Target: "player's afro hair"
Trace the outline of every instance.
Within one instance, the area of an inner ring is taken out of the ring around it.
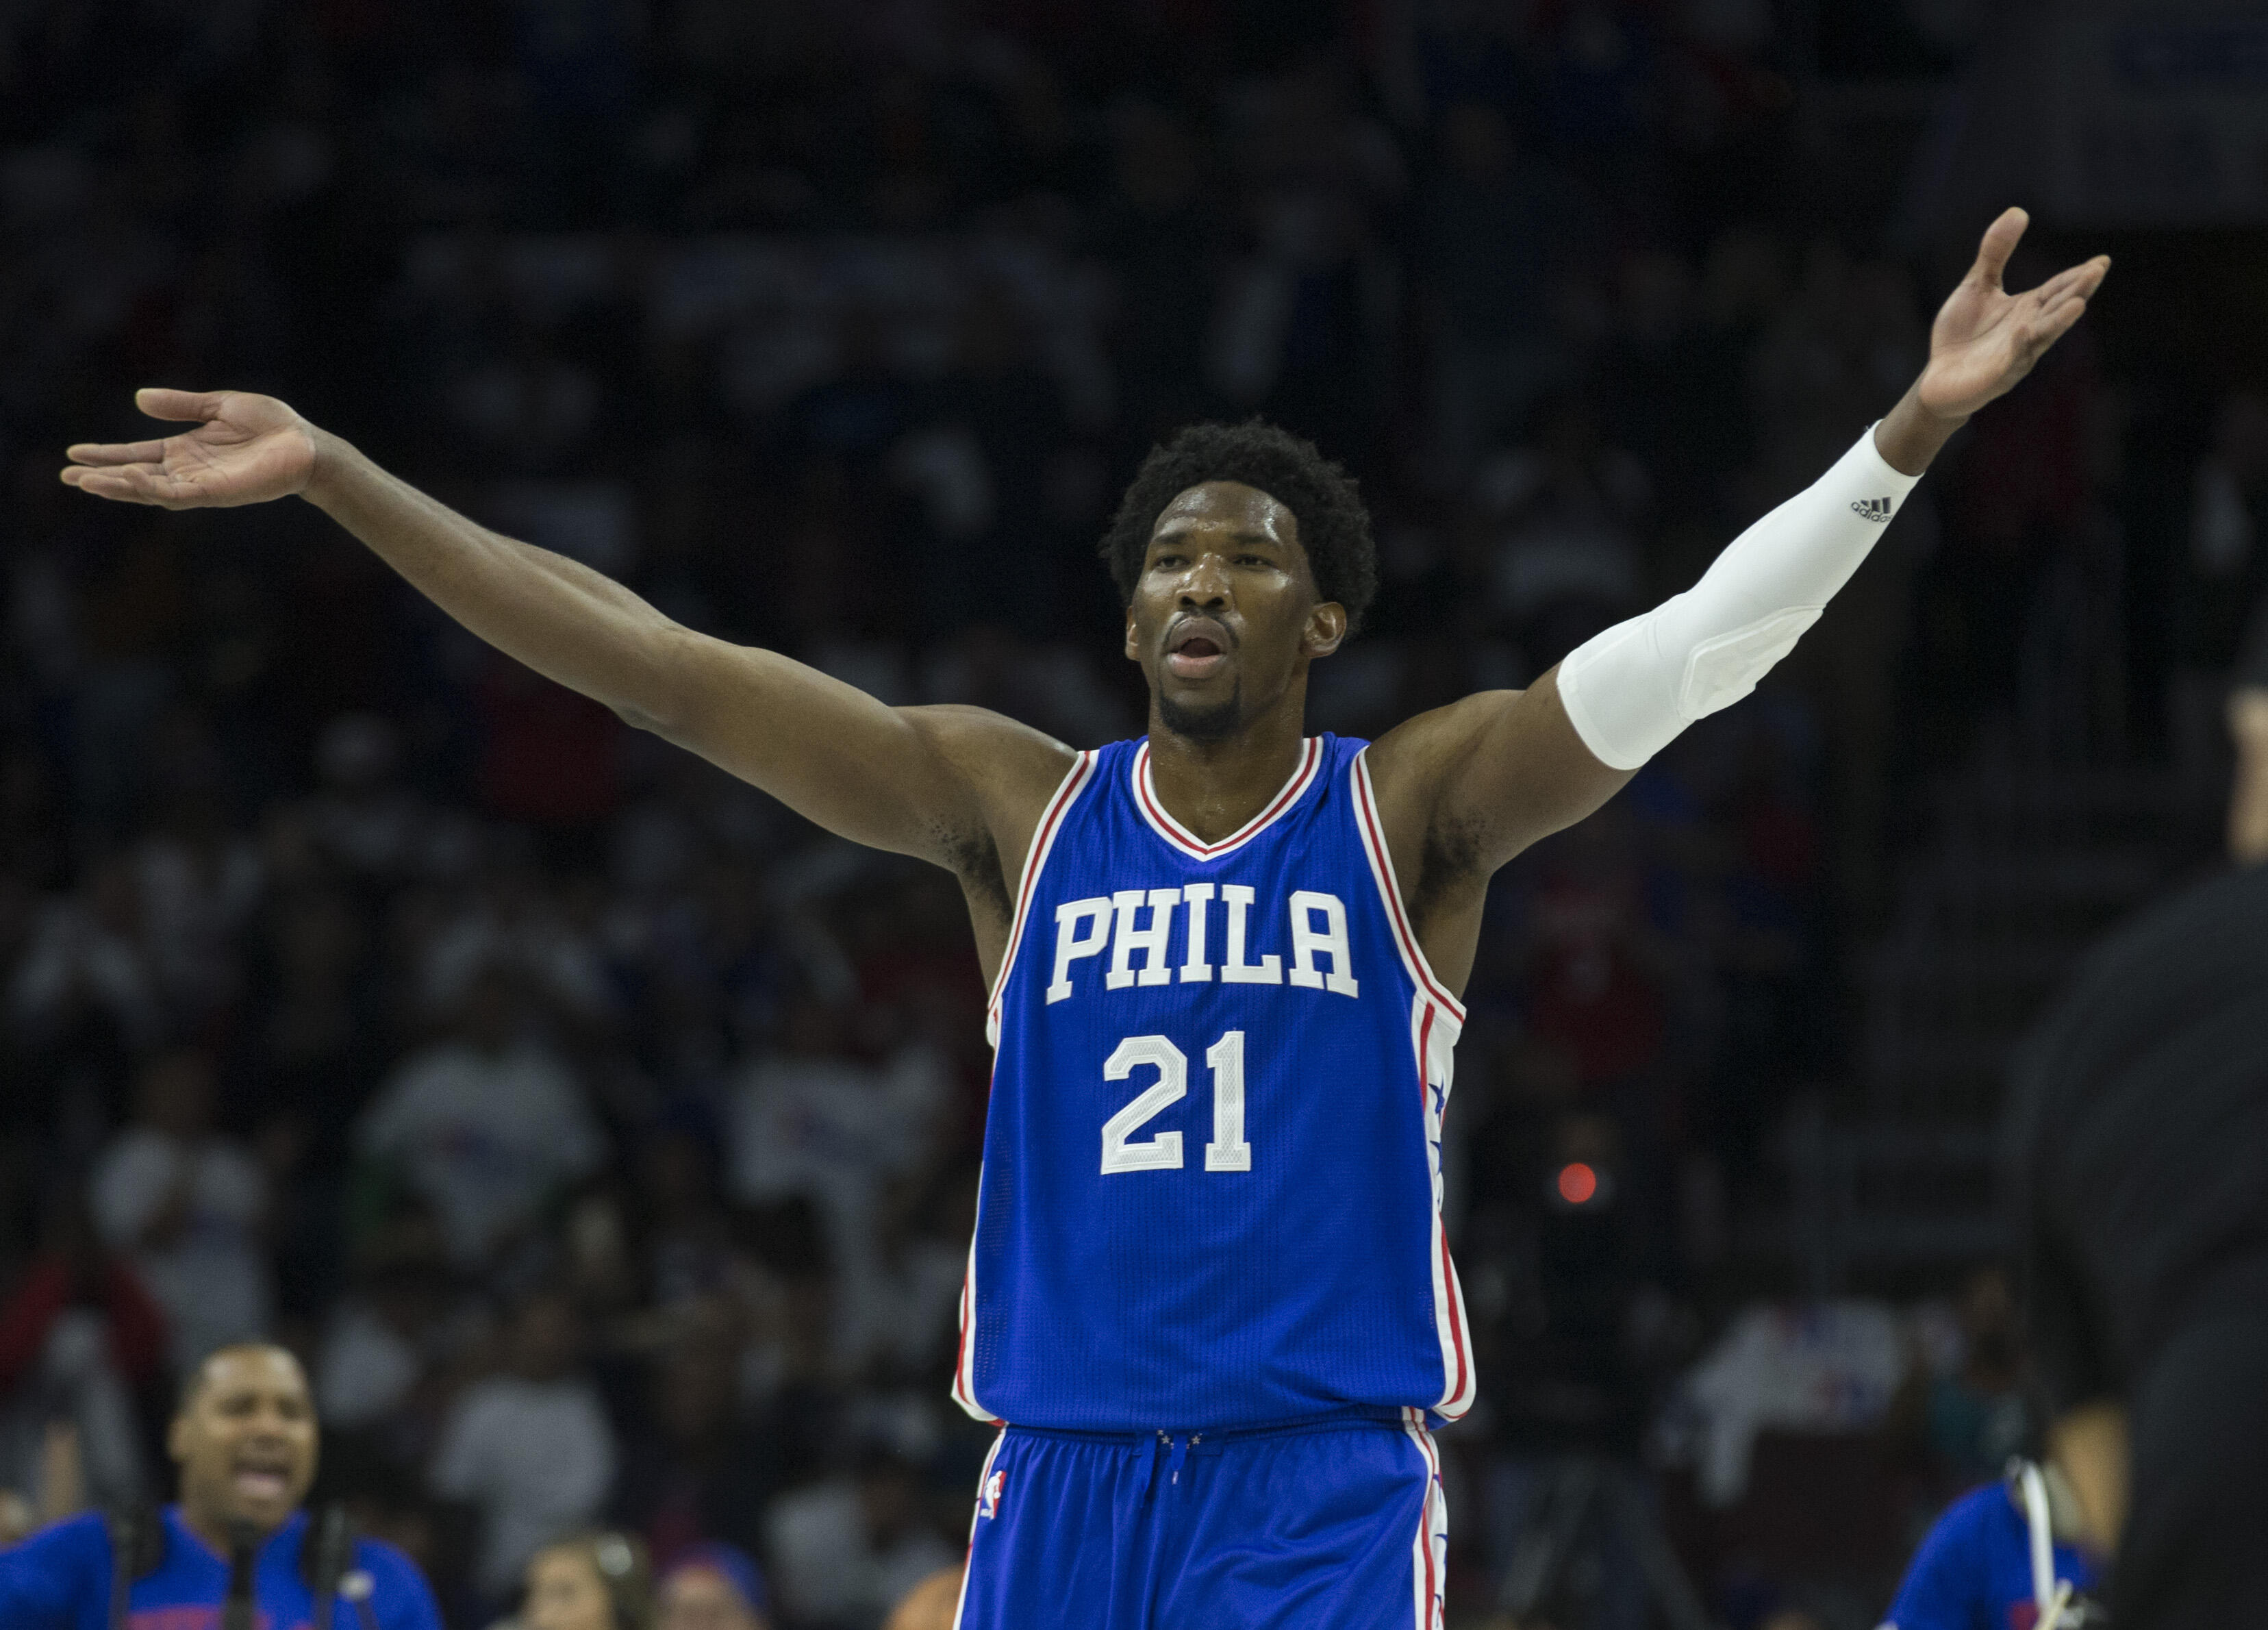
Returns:
[[[1378,588],[1375,547],[1356,481],[1307,439],[1256,418],[1233,425],[1213,423],[1189,425],[1148,454],[1124,495],[1098,550],[1110,570],[1123,601],[1130,603],[1152,531],[1164,507],[1189,487],[1213,481],[1235,482],[1265,492],[1292,512],[1321,600],[1339,602],[1347,613],[1350,634],[1358,628]]]

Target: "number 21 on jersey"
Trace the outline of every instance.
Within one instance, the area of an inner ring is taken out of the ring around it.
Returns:
[[[1183,1165],[1183,1134],[1178,1130],[1163,1131],[1140,1141],[1129,1141],[1133,1132],[1187,1095],[1188,1059],[1169,1038],[1148,1034],[1123,1039],[1103,1066],[1105,1081],[1127,1081],[1141,1066],[1155,1066],[1158,1079],[1106,1121],[1101,1130],[1101,1174],[1179,1169]],[[1215,1171],[1249,1171],[1252,1149],[1244,1138],[1244,1031],[1230,1029],[1204,1053],[1213,1083],[1213,1136],[1205,1149],[1205,1169]]]

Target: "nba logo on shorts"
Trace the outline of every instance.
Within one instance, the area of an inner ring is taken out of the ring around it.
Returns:
[[[983,1491],[982,1515],[987,1518],[993,1518],[997,1516],[1004,1486],[1005,1470],[993,1470],[986,1479]]]

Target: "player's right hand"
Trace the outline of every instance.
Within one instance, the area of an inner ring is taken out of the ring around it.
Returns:
[[[195,423],[195,429],[161,439],[121,444],[77,444],[66,450],[72,462],[61,472],[63,481],[98,497],[173,509],[235,506],[258,503],[304,491],[315,474],[316,431],[288,405],[269,396],[238,392],[202,393],[145,387],[136,394],[142,412],[158,420]]]

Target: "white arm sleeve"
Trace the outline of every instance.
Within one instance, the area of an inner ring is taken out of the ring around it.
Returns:
[[[1919,478],[1897,472],[1880,455],[1873,427],[1815,483],[1757,521],[1730,544],[1694,586],[1638,617],[1609,628],[1570,653],[1559,667],[1558,693],[1576,732],[1602,763],[1618,770],[1636,770],[1692,722],[1743,698],[1820,616],[1828,599],[1850,579]]]

